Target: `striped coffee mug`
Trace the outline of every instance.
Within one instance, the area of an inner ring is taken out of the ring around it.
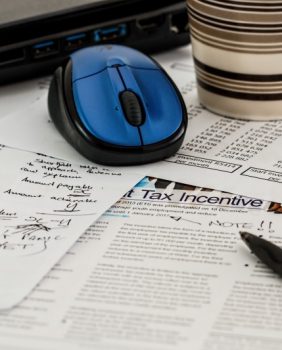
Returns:
[[[282,119],[282,0],[187,0],[193,53],[197,79],[198,93],[200,102],[210,110],[223,115],[245,119],[265,120],[276,119]]]

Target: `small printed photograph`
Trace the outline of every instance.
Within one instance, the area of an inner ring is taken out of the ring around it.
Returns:
[[[271,202],[271,203],[267,211],[270,212],[272,212],[276,214],[282,214],[282,208],[281,203],[279,203]]]
[[[169,180],[162,179],[151,177],[147,177],[143,179],[145,180],[144,184],[148,185],[150,183],[156,189],[167,189],[168,187],[171,189],[189,191],[196,191],[211,192],[215,192],[213,191],[220,192],[213,189],[204,187],[199,187],[182,183],[169,181]],[[221,192],[219,193],[229,193],[227,192],[219,191]]]

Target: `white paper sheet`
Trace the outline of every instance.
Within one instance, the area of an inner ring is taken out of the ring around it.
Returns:
[[[162,162],[153,165],[148,173],[157,177],[165,174],[168,179],[180,182],[193,184],[258,198],[281,202],[282,194],[282,159],[280,150],[282,146],[282,121],[261,122],[247,121],[221,117],[209,112],[201,107],[198,103],[196,90],[194,89],[189,95],[189,103],[192,107],[193,113],[183,146],[176,155]]]
[[[7,309],[20,302],[34,287],[75,242],[86,229],[91,224],[137,182],[144,176],[133,172],[125,173],[116,169],[97,166],[74,165],[68,162],[36,154],[11,149],[3,147],[0,152],[1,171],[0,176],[0,277],[1,281],[0,296],[0,309]]]
[[[17,111],[21,111],[28,106],[33,103],[40,99],[41,97],[45,98],[49,87],[50,77],[42,77],[37,79],[20,82],[2,86],[0,86],[0,119],[8,115]]]
[[[229,194],[197,189],[193,191],[184,186],[167,185],[156,179],[151,179],[146,188],[134,188],[91,227],[87,231],[23,303],[14,309],[0,313],[0,345],[3,350],[7,348],[22,349],[23,344],[29,350],[86,349],[187,350],[205,350],[209,349],[226,350],[281,349],[281,315],[282,287],[280,279],[256,259],[239,239],[238,230],[246,229],[282,244],[281,226],[282,217],[265,211],[269,203],[262,203],[261,207],[254,209],[215,203],[204,205],[180,201],[183,195],[198,197],[209,193],[209,197],[233,197]],[[175,199],[172,203],[167,197]]]

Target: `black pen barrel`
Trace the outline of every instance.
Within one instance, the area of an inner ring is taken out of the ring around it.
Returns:
[[[240,232],[241,237],[243,241],[247,244],[250,249],[255,255],[257,257],[270,268],[277,273],[282,277],[282,249],[276,245],[262,238],[256,236],[252,234],[245,232]]]

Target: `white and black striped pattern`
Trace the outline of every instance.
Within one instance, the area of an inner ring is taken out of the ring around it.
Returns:
[[[187,0],[193,48],[200,98],[203,104],[214,111],[232,116],[249,117],[258,119],[275,118],[282,118],[282,0]],[[231,105],[225,107],[225,102]],[[217,106],[218,95],[220,98]],[[232,100],[237,99],[237,104]]]

